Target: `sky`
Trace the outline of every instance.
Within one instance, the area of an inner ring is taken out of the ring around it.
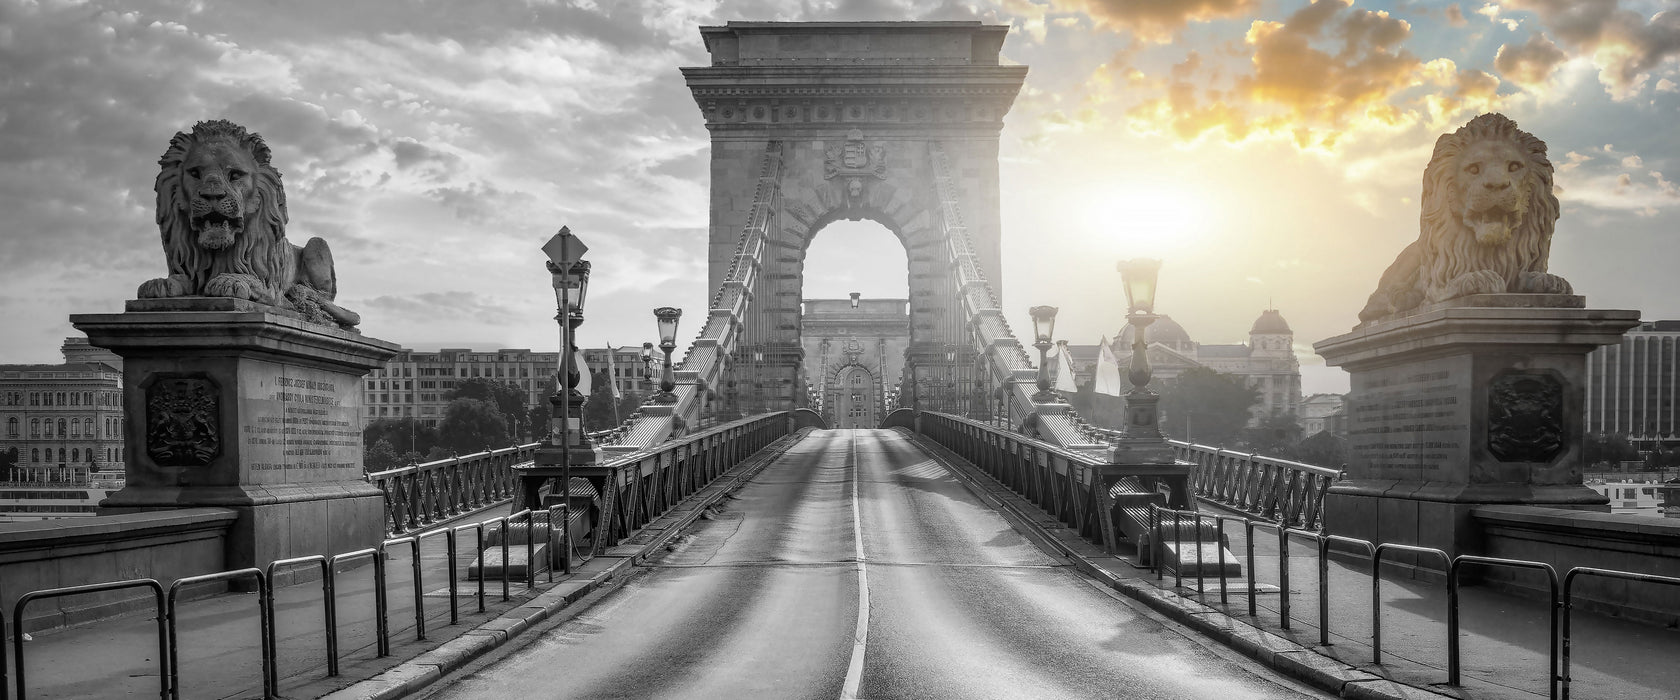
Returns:
[[[1268,0],[714,1],[656,0],[357,2],[300,0],[75,2],[0,0],[0,362],[54,362],[71,314],[119,311],[142,281],[165,274],[151,186],[170,136],[202,119],[229,118],[265,136],[287,188],[292,243],[325,237],[337,262],[340,304],[362,314],[364,333],[412,348],[554,348],[553,299],[539,247],[565,224],[590,246],[594,268],[580,344],[638,344],[655,336],[652,307],[687,308],[686,340],[704,317],[709,135],[677,68],[709,63],[696,27],[734,20],[979,20],[1013,27],[1001,56],[1030,70],[1001,134],[1004,309],[1017,329],[1030,327],[1025,310],[1040,303],[1060,306],[1057,336],[1084,344],[1118,331],[1124,305],[1115,260],[1144,256],[1164,259],[1157,304],[1201,343],[1240,343],[1262,309],[1278,308],[1293,327],[1307,392],[1346,390],[1346,374],[1311,355],[1312,342],[1348,331],[1381,272],[1418,233],[1420,179],[1436,137],[1484,111],[1500,111],[1549,144],[1562,207],[1550,265],[1595,307],[1639,309],[1647,319],[1680,319],[1680,4],[1650,0],[1403,2]],[[877,224],[840,222],[818,233],[807,270],[805,297],[904,296],[903,248]]]

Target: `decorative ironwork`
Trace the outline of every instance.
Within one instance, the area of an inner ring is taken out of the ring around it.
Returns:
[[[146,452],[156,465],[164,467],[193,467],[209,465],[220,454],[221,442],[219,386],[204,373],[159,373],[150,378],[145,388],[146,410]]]
[[[1562,453],[1566,442],[1563,427],[1563,388],[1560,381],[1550,373],[1512,372],[1497,377],[1488,385],[1488,451],[1501,462],[1550,462]]]

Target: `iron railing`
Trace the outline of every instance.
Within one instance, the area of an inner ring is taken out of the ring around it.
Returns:
[[[518,479],[513,466],[532,460],[540,443],[525,444],[369,473],[366,479],[385,494],[386,527],[389,534],[399,534],[511,499],[517,491]]]
[[[460,534],[471,530],[480,563],[475,574],[477,613],[487,612],[485,551],[500,547],[503,565],[500,576],[502,601],[511,601],[509,550],[521,536],[510,527],[523,524],[527,591],[536,589],[540,561],[551,584],[555,568],[569,574],[573,521],[587,514],[571,514],[569,504],[557,504],[539,511],[526,510],[477,522],[386,539],[374,547],[331,555],[310,555],[275,561],[263,569],[239,569],[179,578],[166,585],[155,579],[138,579],[29,591],[19,597],[9,622],[0,610],[0,700],[27,696],[23,616],[30,602],[145,587],[153,593],[158,629],[159,697],[168,700],[182,695],[178,601],[182,587],[253,579],[257,594],[254,614],[259,630],[263,697],[281,697],[276,638],[276,572],[306,566],[320,569],[320,613],[312,606],[293,608],[297,614],[323,615],[327,677],[340,673],[339,623],[341,564],[369,558],[374,597],[375,657],[391,655],[387,562],[396,550],[406,551],[409,562],[409,591],[414,603],[414,641],[427,640],[427,584],[420,565],[422,540],[444,537],[448,554],[449,625],[460,623],[460,575],[457,558]],[[601,507],[612,526],[596,538],[597,544],[613,541],[659,516],[737,464],[794,430],[796,421],[789,411],[742,419],[609,461],[613,473]],[[407,528],[448,513],[448,494],[459,509],[476,502],[459,495],[477,493],[481,505],[495,493],[509,499],[514,489],[512,480],[499,474],[516,462],[512,458],[536,445],[528,445],[377,473],[369,478],[403,497],[403,507],[387,511]],[[549,558],[537,555],[539,538],[548,546]],[[500,534],[499,543],[486,540],[486,530]],[[455,474],[432,473],[455,466]],[[9,623],[12,640],[3,633]],[[625,505],[615,510],[613,500]]]
[[[1544,575],[1548,584],[1546,602],[1550,618],[1546,673],[1550,699],[1571,697],[1570,654],[1572,638],[1571,617],[1575,602],[1572,584],[1578,579],[1593,577],[1617,579],[1625,582],[1680,587],[1680,578],[1591,567],[1574,567],[1560,577],[1555,568],[1546,562],[1467,555],[1451,556],[1439,549],[1392,543],[1381,543],[1237,517],[1150,506],[1155,546],[1165,546],[1166,540],[1183,538],[1179,520],[1216,521],[1222,534],[1225,521],[1239,522],[1245,529],[1248,562],[1246,570],[1247,614],[1259,626],[1256,596],[1254,532],[1258,527],[1275,531],[1278,538],[1279,628],[1290,629],[1289,538],[1305,539],[1316,543],[1318,581],[1319,644],[1332,646],[1329,627],[1331,590],[1328,561],[1333,545],[1342,555],[1361,556],[1367,561],[1371,588],[1372,664],[1383,665],[1383,614],[1381,566],[1392,552],[1429,557],[1445,568],[1446,619],[1442,633],[1447,655],[1447,686],[1460,686],[1462,675],[1460,596],[1465,568],[1474,567],[1532,570]],[[1153,557],[1153,568],[1158,581],[1165,576],[1163,558]],[[1227,586],[1219,586],[1219,605],[1229,606]],[[1205,590],[1198,579],[1197,600],[1207,603]],[[1175,569],[1175,589],[1183,589],[1182,574]]]
[[[1341,474],[1340,470],[1179,441],[1169,440],[1176,459],[1196,465],[1192,485],[1199,497],[1269,520],[1282,522],[1293,528],[1318,529],[1322,524],[1322,506],[1325,493]]]

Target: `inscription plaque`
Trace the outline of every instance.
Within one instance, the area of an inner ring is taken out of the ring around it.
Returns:
[[[360,478],[361,470],[360,379],[354,375],[273,363],[254,363],[241,374],[241,420],[239,442],[248,479],[254,483],[298,483]]]
[[[1467,403],[1469,368],[1453,362],[1430,362],[1390,367],[1356,374],[1349,409],[1349,439],[1355,478],[1387,478],[1411,480],[1452,480],[1456,465],[1461,464],[1470,433],[1470,407]]]

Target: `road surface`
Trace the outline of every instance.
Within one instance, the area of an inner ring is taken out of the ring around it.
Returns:
[[[832,430],[813,432],[739,490],[714,519],[699,521],[684,544],[651,564],[656,570],[629,582],[584,612],[492,664],[457,679],[437,698],[1150,698],[1220,699],[1325,697],[1163,624],[1136,605],[1074,571],[1065,559],[1043,552],[975,497],[915,443],[890,430]]]

